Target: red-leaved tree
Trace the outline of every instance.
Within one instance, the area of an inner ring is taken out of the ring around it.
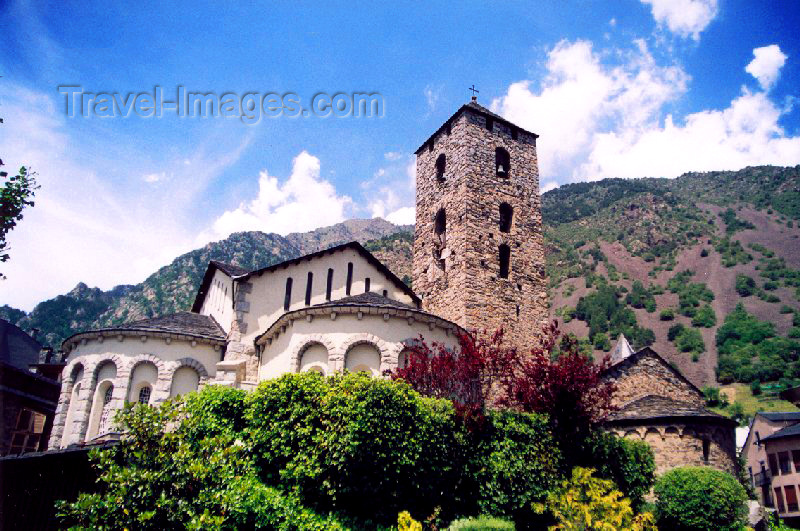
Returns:
[[[511,347],[504,347],[502,329],[487,337],[472,333],[462,334],[459,338],[459,347],[455,352],[439,344],[429,346],[421,339],[411,347],[407,366],[393,371],[392,378],[405,380],[416,390],[428,396],[451,399],[460,414],[471,417],[479,416],[488,408],[493,407],[548,414],[555,432],[566,437],[581,438],[593,427],[602,422],[613,409],[611,401],[615,387],[601,377],[609,362],[607,357],[598,364],[581,352],[576,341],[566,336],[561,337],[557,326],[554,322],[544,327],[539,345],[523,355]]]

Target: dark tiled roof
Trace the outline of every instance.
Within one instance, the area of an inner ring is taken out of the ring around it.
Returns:
[[[493,112],[474,101],[471,101],[463,105],[449,118],[445,121],[443,125],[438,129],[424,141],[414,153],[418,153],[425,147],[429,140],[437,135],[462,112],[466,109],[470,110],[491,118],[508,126],[524,132],[538,138],[538,135],[519,126],[511,122],[505,118]]]
[[[800,424],[795,424],[782,429],[770,435],[761,439],[763,441],[773,440],[783,438],[789,437],[800,436]]]
[[[614,362],[604,370],[604,374],[608,374],[615,370],[624,370],[623,366],[627,365],[629,366],[634,364],[647,355],[652,356],[685,383],[693,390],[700,395],[703,395],[702,391],[676,368],[650,347],[645,347],[621,360]]]
[[[89,330],[74,335],[64,340],[64,345],[81,335],[86,333],[126,331],[176,334],[219,341],[225,341],[227,336],[224,331],[212,317],[191,312],[180,312],[173,314],[131,322],[112,327]]]
[[[246,275],[249,271],[248,269],[214,260],[213,259],[210,263],[214,265],[229,276],[234,277]]]
[[[648,395],[627,404],[617,411],[611,414],[608,419],[609,422],[638,421],[680,417],[707,418],[736,423],[732,420],[708,410],[704,407],[655,395]]]
[[[775,422],[785,422],[800,421],[800,412],[760,412],[757,414],[769,420]]]
[[[373,292],[368,292],[361,294],[343,298],[315,305],[315,307],[342,306],[356,306],[379,307],[390,307],[395,308],[416,310],[415,306],[409,305],[383,296]]]
[[[28,334],[17,326],[5,320],[0,319],[0,361],[4,362],[20,369],[27,371],[30,364],[34,364],[39,362],[39,356],[42,345]]]

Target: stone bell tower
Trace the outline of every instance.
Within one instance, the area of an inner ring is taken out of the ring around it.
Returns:
[[[503,327],[506,343],[524,351],[532,349],[547,317],[547,301],[536,145],[538,135],[524,130],[478,104],[474,96],[471,102],[464,105],[416,150],[416,225],[413,266],[413,289],[422,298],[423,309],[452,321],[468,329],[491,332]]]

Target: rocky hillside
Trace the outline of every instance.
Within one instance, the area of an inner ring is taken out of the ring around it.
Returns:
[[[581,338],[586,349],[599,355],[611,348],[619,333],[624,333],[637,348],[651,344],[699,385],[715,382],[767,382],[800,379],[800,183],[800,166],[792,168],[755,167],[733,172],[689,173],[677,179],[615,179],[568,185],[543,195],[542,202],[552,316],[562,322],[562,329]],[[306,233],[282,236],[257,232],[238,233],[179,257],[136,286],[121,286],[106,292],[80,284],[72,292],[40,304],[28,315],[8,307],[0,308],[0,315],[27,329],[40,328],[40,338],[54,345],[77,330],[186,309],[190,306],[208,260],[215,259],[254,269],[351,240],[361,241],[399,276],[410,283],[413,227],[399,227],[380,219],[351,221]]]

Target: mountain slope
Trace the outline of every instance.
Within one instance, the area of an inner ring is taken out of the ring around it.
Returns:
[[[800,167],[763,166],[732,172],[689,173],[676,179],[608,179],[597,182],[566,185],[542,196],[547,268],[551,298],[551,316],[561,321],[563,330],[582,338],[586,349],[602,356],[622,331],[639,347],[649,343],[699,385],[715,382],[718,361],[717,332],[739,303],[755,320],[773,324],[775,344],[753,345],[752,361],[740,352],[736,354],[740,380],[753,371],[763,376],[767,362],[779,368],[783,377],[800,378],[800,347],[786,346],[800,330]],[[349,221],[310,232],[282,236],[257,232],[238,233],[181,256],[136,286],[121,286],[107,292],[80,285],[70,293],[40,304],[28,315],[3,306],[0,315],[26,329],[40,328],[40,339],[57,346],[64,337],[77,330],[188,309],[209,260],[215,259],[254,269],[351,240],[359,240],[401,278],[410,283],[413,235],[413,226],[398,227],[382,219]]]

